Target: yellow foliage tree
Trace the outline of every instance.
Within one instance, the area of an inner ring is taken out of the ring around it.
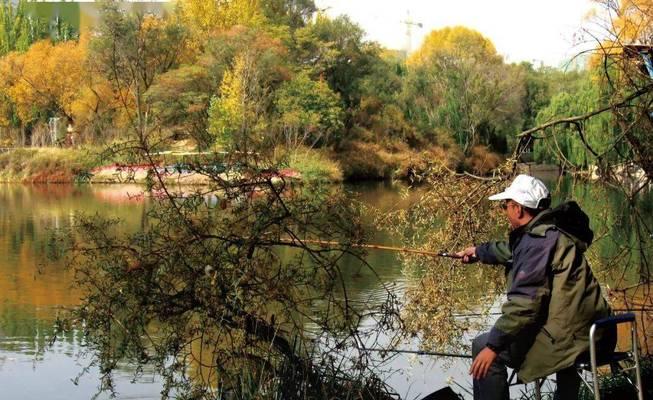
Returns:
[[[590,13],[587,18],[591,22],[599,26],[600,31],[605,33],[602,42],[598,44],[596,51],[589,60],[590,69],[599,69],[605,66],[604,58],[620,59],[624,54],[624,46],[633,45],[651,45],[651,39],[653,35],[653,0],[593,0],[596,4],[603,8],[604,13]],[[595,78],[600,78],[599,74]]]
[[[245,65],[243,57],[238,57],[235,64],[233,71],[226,71],[223,78],[220,88],[220,97],[215,99],[212,103],[211,110],[211,117],[210,132],[217,137],[222,139],[221,141],[226,142],[230,136],[238,132],[244,131],[243,125],[245,118],[247,99],[244,86],[244,73]]]
[[[6,127],[10,125],[13,105],[9,92],[9,88],[11,87],[12,64],[9,59],[12,57],[11,55],[0,59],[0,127]]]
[[[15,105],[17,115],[23,123],[28,123],[40,117],[39,113],[46,112],[60,113],[72,120],[73,116],[72,108],[80,90],[80,82],[86,74],[84,67],[87,51],[87,41],[83,40],[78,43],[72,41],[64,42],[54,45],[49,41],[41,41],[36,43],[24,54],[11,54],[3,60],[4,79],[7,93]]]
[[[614,28],[618,38],[623,44],[640,43],[648,43],[653,34],[653,0],[623,0],[618,2],[612,2],[618,17],[615,21]]]
[[[101,129],[103,123],[107,119],[111,119],[112,124],[116,127],[121,127],[126,125],[125,117],[121,118],[121,114],[115,111],[119,109],[118,98],[111,85],[106,78],[98,74],[89,73],[84,77],[84,81],[80,83],[80,89],[75,99],[71,104],[70,108],[73,120],[79,132],[84,131],[88,128],[94,126],[98,128],[91,131]],[[106,132],[90,132],[97,136]]]
[[[248,53],[244,53],[236,57],[233,69],[225,73],[220,88],[220,94],[212,99],[209,111],[209,132],[215,136],[218,144],[234,146],[246,150],[249,146],[256,133],[262,130],[261,106],[262,94],[259,85],[259,79],[253,55]]]
[[[178,12],[185,24],[195,30],[195,34],[203,35],[217,31],[226,30],[234,26],[239,25],[251,27],[257,27],[263,25],[266,20],[261,8],[259,0],[178,0],[177,7]]]
[[[454,26],[432,31],[425,39],[423,45],[408,58],[408,64],[413,66],[422,65],[443,54],[452,54],[461,55],[465,58],[470,58],[483,59],[485,62],[502,61],[495,48],[492,42],[477,31],[461,26]]]
[[[49,40],[37,42],[24,53],[13,52],[0,59],[0,125],[5,127],[17,122],[25,128],[38,121],[43,121],[52,115],[66,118],[68,122],[74,124],[77,132],[84,132],[89,125],[94,125],[105,116],[118,125],[121,118],[114,112],[118,107],[117,96],[109,82],[102,75],[95,73],[87,61],[89,40],[88,35],[83,35],[78,42],[70,41],[53,44]]]

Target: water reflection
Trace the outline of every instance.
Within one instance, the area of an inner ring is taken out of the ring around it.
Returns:
[[[80,334],[71,334],[56,343],[52,351],[42,352],[52,338],[54,321],[61,308],[76,305],[81,294],[71,285],[72,275],[58,256],[61,251],[53,230],[70,225],[79,213],[98,213],[124,219],[127,227],[137,230],[143,223],[145,203],[108,201],[106,197],[107,188],[92,188],[63,185],[32,186],[2,185],[0,189],[0,254],[0,292],[2,296],[0,303],[0,384],[3,388],[3,398],[40,399],[89,399],[97,391],[98,381],[96,372],[83,377],[75,385],[71,382],[91,360],[84,356]],[[118,389],[122,398],[158,398],[159,385],[149,381],[131,386],[129,373],[126,369],[124,374],[118,377]],[[115,192],[121,188],[111,188]]]

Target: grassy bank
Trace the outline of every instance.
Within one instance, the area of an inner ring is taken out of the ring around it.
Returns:
[[[83,178],[92,168],[98,165],[98,158],[88,151],[72,149],[48,148],[25,148],[13,150],[0,154],[0,181],[16,183],[68,183],[75,182]]]

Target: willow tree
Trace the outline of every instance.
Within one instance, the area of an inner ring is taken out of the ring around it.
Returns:
[[[653,74],[651,32],[653,17],[653,3],[649,0],[627,0],[617,1],[597,0],[598,11],[591,18],[591,25],[582,32],[596,46],[589,60],[590,80],[578,91],[553,100],[549,111],[556,111],[543,114],[539,125],[520,134],[521,144],[517,149],[517,153],[528,147],[524,144],[535,142],[548,147],[560,163],[572,169],[585,164],[594,176],[619,191],[618,207],[627,219],[625,233],[606,233],[601,241],[611,243],[612,254],[604,254],[598,258],[603,270],[618,277],[611,292],[618,297],[631,308],[635,297],[638,309],[648,318],[653,300],[650,295],[651,267],[650,237],[653,233],[648,216],[650,185],[653,174],[653,149],[651,137],[653,126]],[[644,326],[644,335],[651,336]],[[628,282],[626,276],[636,277]],[[599,201],[603,208],[606,201]]]
[[[581,169],[586,168],[595,162],[585,144],[598,152],[605,153],[606,160],[613,160],[617,158],[615,152],[610,152],[613,147],[612,138],[615,130],[613,120],[609,114],[605,113],[587,121],[584,125],[584,141],[576,134],[574,125],[563,125],[550,129],[545,140],[536,141],[534,147],[535,159],[540,162],[556,163],[562,165],[567,169]],[[536,124],[542,124],[566,114],[581,115],[592,111],[602,105],[606,100],[601,88],[597,83],[596,71],[585,72],[579,80],[580,84],[578,88],[565,90],[553,96],[548,105],[540,110],[536,119]]]
[[[591,91],[584,91],[593,95],[594,100],[592,105],[551,115],[538,126],[524,132],[520,136],[524,142],[534,139],[549,139],[557,127],[566,125],[572,128],[567,131],[584,151],[588,164],[597,166],[604,175],[609,175],[614,164],[633,163],[642,168],[648,180],[653,178],[653,156],[650,135],[653,119],[651,115],[651,104],[653,97],[653,78],[650,61],[653,54],[650,41],[650,28],[653,15],[653,4],[648,0],[596,1],[601,10],[591,21],[597,29],[586,29],[585,35],[595,41],[596,48],[590,59],[589,67],[592,72]],[[592,134],[593,121],[599,119],[610,120],[609,127],[603,127],[600,139]]]

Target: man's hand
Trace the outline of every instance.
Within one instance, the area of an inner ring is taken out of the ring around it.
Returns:
[[[497,356],[497,354],[491,348],[485,347],[476,357],[471,365],[469,373],[473,376],[474,379],[478,380],[482,379],[486,376],[489,369],[492,364]]]
[[[456,253],[456,256],[460,257],[463,263],[467,264],[472,263],[474,263],[478,261],[478,259],[476,255],[476,247],[469,247],[461,251]]]

